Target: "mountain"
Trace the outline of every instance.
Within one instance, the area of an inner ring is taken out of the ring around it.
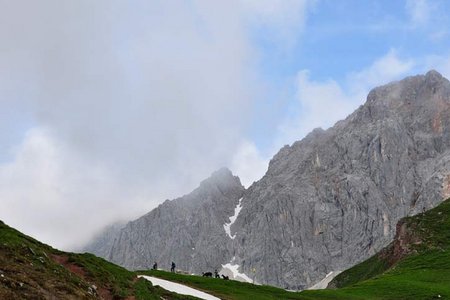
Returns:
[[[405,295],[401,298],[425,298],[427,293],[429,299],[439,294],[443,297],[450,297],[450,198],[437,207],[424,213],[402,219],[397,224],[395,238],[391,243],[369,259],[343,272],[333,279],[328,286],[329,289],[351,287],[366,281],[376,285],[373,290],[382,289],[398,293],[405,289],[402,283],[409,282],[408,287],[409,297]],[[418,293],[414,296],[411,292]]]
[[[78,254],[65,252],[55,249],[19,232],[0,221],[0,299],[198,299],[193,297],[183,296],[153,286],[147,280],[137,278],[137,274],[90,254]]]
[[[116,222],[106,227],[95,236],[88,244],[84,246],[82,250],[86,252],[93,253],[100,257],[106,258],[109,256],[110,252],[115,240],[119,234],[121,230],[125,227],[126,223],[120,222]]]
[[[450,299],[450,198],[432,210],[399,221],[393,242],[369,259],[342,273],[332,281],[327,290],[306,291],[295,293],[268,286],[260,286],[234,281],[178,274],[160,271],[145,271],[141,273],[185,284],[207,292],[223,299],[373,299]],[[158,287],[153,287],[149,282],[137,278],[137,274],[107,262],[90,254],[76,254],[59,251],[37,241],[9,227],[0,221],[0,299],[197,299],[192,297],[170,293]]]
[[[369,259],[348,270],[344,271],[331,282],[328,289],[316,290],[307,290],[299,292],[290,292],[286,290],[264,285],[260,286],[231,280],[223,280],[151,270],[144,272],[149,275],[185,284],[206,291],[223,299],[245,300],[250,299],[278,300],[283,299],[315,300],[324,299],[363,300],[378,299],[450,299],[450,198],[437,207],[424,213],[401,219],[397,224],[396,234],[393,242]]]
[[[373,89],[368,95],[366,103],[345,119],[326,131],[317,129],[300,141],[281,149],[271,161],[267,172],[262,179],[251,186],[244,196],[242,210],[232,230],[236,231],[235,248],[235,261],[246,274],[256,269],[256,280],[262,283],[303,290],[319,281],[331,272],[344,270],[374,254],[392,240],[398,220],[408,215],[413,215],[435,206],[450,195],[450,82],[434,70],[424,75],[414,76]]]
[[[274,156],[264,177],[246,191],[229,171],[219,171],[229,184],[219,189],[220,180],[207,179],[194,193],[172,201],[167,201],[143,217],[130,223],[117,235],[107,258],[129,268],[149,268],[155,260],[165,269],[173,259],[182,270],[199,273],[224,266],[245,278],[250,277],[257,282],[292,289],[305,289],[319,282],[331,272],[338,273],[373,255],[391,242],[395,234],[396,223],[403,217],[416,214],[434,207],[450,195],[450,82],[434,70],[424,75],[414,76],[373,89],[368,95],[366,103],[349,116],[328,130],[316,129],[303,139],[283,148]],[[234,223],[228,220],[231,216],[235,217]]]
[[[369,259],[340,274],[328,286],[334,290],[322,291],[321,296],[337,295],[349,299],[352,294],[364,299],[450,299],[450,198],[437,207],[427,212],[403,219],[398,223],[395,237],[393,242]]]
[[[223,226],[228,221],[243,194],[245,189],[241,184],[239,178],[234,176],[228,169],[220,169],[211,175],[211,177],[201,182],[200,186],[191,193],[180,198],[170,201],[166,201],[147,214],[136,220],[128,223],[118,234],[109,254],[106,258],[123,266],[130,269],[144,269],[151,268],[156,261],[161,268],[169,269],[172,261],[176,262],[177,268],[191,272],[200,273],[220,267],[218,263],[226,257],[230,257],[232,253],[230,239],[226,233]]]

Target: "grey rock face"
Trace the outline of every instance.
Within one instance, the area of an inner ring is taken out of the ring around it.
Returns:
[[[88,252],[96,254],[96,255],[104,258],[108,257],[110,253],[115,240],[119,236],[121,229],[127,224],[120,222],[108,226],[102,231],[94,237],[90,243],[83,247],[82,252]]]
[[[231,262],[240,266],[239,271],[248,275],[258,282],[293,289],[302,289],[312,286],[332,271],[341,271],[373,255],[392,240],[397,221],[404,216],[412,215],[435,206],[443,199],[450,197],[450,82],[433,70],[425,75],[411,77],[376,88],[369,93],[366,103],[344,120],[327,130],[316,129],[302,140],[283,148],[274,156],[264,177],[245,191],[238,179],[227,170],[221,170],[205,181],[193,193],[172,201],[167,201],[146,215],[126,225],[117,236],[106,258],[131,269],[150,268],[155,260],[161,267],[169,269],[171,260],[175,261],[180,269],[197,273],[207,270],[220,269],[220,265]],[[242,209],[231,229],[234,239],[225,234],[223,224],[228,222],[242,196]]]
[[[392,240],[398,220],[407,215],[412,215],[434,206],[442,200],[450,196],[450,83],[437,72],[431,71],[424,76],[415,76],[374,89],[369,93],[366,103],[345,119],[326,131],[316,129],[301,141],[281,149],[271,161],[266,175],[247,190],[242,201],[244,207],[232,228],[237,233],[234,241],[235,261],[247,275],[254,269],[257,282],[295,289],[304,289],[321,280],[328,272],[343,270],[371,256]]]
[[[223,225],[234,212],[235,207],[243,194],[244,188],[241,184],[239,178],[234,176],[228,169],[221,169],[213,174],[209,179],[203,181],[198,188],[191,193],[180,198],[171,201],[167,200],[149,213],[138,219],[127,224],[119,233],[108,255],[104,257],[129,269],[146,269],[151,268],[154,262],[158,262],[158,267],[169,270],[172,260],[176,263],[177,269],[197,273],[220,269],[220,264],[224,257],[229,257],[231,251],[230,238],[226,235]]]

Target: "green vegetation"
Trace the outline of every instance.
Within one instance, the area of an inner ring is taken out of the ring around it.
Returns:
[[[20,233],[0,222],[0,299],[21,298],[48,298],[52,296],[59,299],[76,298],[94,299],[99,297],[121,299],[133,296],[138,299],[196,299],[193,297],[181,296],[164,290],[143,279],[137,279],[136,274],[148,275],[184,284],[214,295],[222,299],[259,299],[263,300],[280,299],[450,299],[450,200],[446,200],[438,207],[423,214],[403,219],[399,224],[400,231],[393,243],[371,258],[342,273],[332,281],[332,285],[339,288],[296,293],[269,286],[259,286],[247,283],[158,271],[148,271],[132,272],[90,254],[77,254],[61,252]]]
[[[342,273],[337,276],[329,285],[333,285],[334,288],[340,288],[350,286],[374,277],[381,274],[389,269],[390,265],[386,258],[380,255],[374,255],[374,256],[365,261]]]
[[[78,254],[62,252],[42,243],[11,228],[0,221],[0,299],[44,299],[48,298],[63,299],[96,299],[100,298],[113,299],[124,299],[133,295],[137,299],[188,299],[197,299],[175,294],[154,286],[146,280],[137,278],[135,273],[90,254]]]
[[[330,283],[337,287],[344,287],[337,290],[313,291],[304,292],[305,295],[314,295],[320,297],[330,297],[339,296],[350,299],[450,299],[450,198],[437,207],[425,213],[403,219],[398,226],[401,230],[401,234],[397,236],[395,241],[375,256],[342,273]]]
[[[403,226],[402,232],[393,243],[371,258],[342,273],[332,281],[333,285],[341,288],[335,289],[319,290],[294,293],[267,286],[258,286],[246,283],[194,276],[176,274],[159,271],[137,272],[181,283],[210,293],[222,299],[450,299],[450,199],[435,208],[425,213],[412,217],[405,218],[399,223],[399,227]],[[403,241],[399,248],[399,239]]]
[[[131,283],[135,277],[134,274],[123,268],[90,254],[75,254],[71,253],[68,257],[68,262],[77,266],[82,266],[88,277],[93,281],[110,289],[113,295],[119,296],[123,298],[133,293]]]
[[[150,270],[152,271],[138,271],[137,273],[139,274],[152,276],[187,285],[191,287],[211,294],[222,299],[248,299],[259,299],[263,300],[276,299],[306,299],[301,297],[299,293],[289,292],[279,288],[268,286],[262,286],[230,280],[217,279],[213,278],[208,278],[200,276],[186,275],[178,274],[162,271]]]

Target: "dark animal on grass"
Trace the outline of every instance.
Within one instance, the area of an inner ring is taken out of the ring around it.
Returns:
[[[211,277],[212,279],[212,273],[210,272],[205,272],[207,273],[202,273],[202,276],[205,277]]]
[[[226,276],[222,274],[223,275],[221,275],[224,280],[229,280],[229,276]]]

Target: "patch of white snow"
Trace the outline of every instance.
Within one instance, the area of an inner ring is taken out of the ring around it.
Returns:
[[[326,289],[328,285],[334,277],[335,277],[341,273],[341,271],[331,271],[320,281],[308,289],[309,290],[315,290],[322,289]]]
[[[230,222],[223,225],[225,231],[230,238],[233,239],[237,236],[235,235],[231,235],[231,225],[233,225],[237,218],[242,208],[242,197],[241,199],[240,197],[239,202],[235,208],[234,215],[230,217],[229,218]]]
[[[169,291],[184,295],[188,295],[207,300],[219,300],[221,299],[211,295],[195,289],[188,287],[184,285],[165,280],[149,276],[141,275],[138,276],[150,281],[154,286],[158,285],[163,288]]]
[[[251,283],[258,284],[258,283],[253,280],[245,274],[239,272],[239,269],[240,265],[228,263],[224,265],[223,264],[220,273],[230,277],[230,279],[233,279],[238,281]]]

